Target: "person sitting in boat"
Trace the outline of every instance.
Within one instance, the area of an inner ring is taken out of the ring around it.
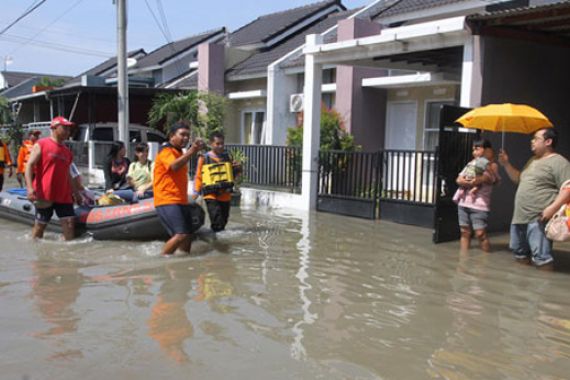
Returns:
[[[7,167],[9,171],[9,176],[10,178],[13,174],[12,162],[9,150],[7,144],[0,140],[0,191],[2,191],[4,180],[4,169]]]
[[[210,135],[209,142],[211,149],[210,151],[199,157],[194,182],[193,198],[197,198],[201,194],[206,202],[207,208],[211,223],[211,228],[215,233],[224,230],[228,221],[230,212],[231,195],[233,188],[233,180],[234,174],[238,174],[240,168],[239,164],[232,159],[230,155],[225,149],[225,139],[223,134],[219,132],[215,132]],[[228,163],[226,166],[214,165],[216,173],[213,176],[208,173],[208,177],[216,183],[206,183],[204,170],[208,165]]]
[[[17,160],[17,169],[16,173],[17,177],[17,181],[22,189],[25,185],[25,181],[24,177],[25,171],[25,167],[29,158],[33,145],[37,142],[42,132],[38,130],[33,130],[29,132],[28,139],[23,141],[22,145],[19,150]]]
[[[105,191],[113,190],[112,191],[127,187],[127,174],[130,163],[130,160],[126,157],[126,149],[124,143],[121,141],[114,141],[110,151],[103,164],[103,169],[105,180]]]
[[[139,200],[153,197],[153,192],[152,188],[153,184],[153,179],[154,163],[148,159],[149,149],[147,143],[140,143],[135,146],[135,159],[129,166],[127,174],[127,181],[130,187],[131,188],[115,190],[113,194],[118,196],[128,202],[136,203]]]

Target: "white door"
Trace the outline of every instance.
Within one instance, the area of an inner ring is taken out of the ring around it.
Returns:
[[[417,102],[392,102],[387,104],[387,116],[385,142],[386,149],[392,149],[415,150],[416,148],[417,111]]]

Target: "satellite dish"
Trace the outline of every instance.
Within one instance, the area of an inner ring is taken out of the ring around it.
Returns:
[[[133,58],[127,58],[127,67],[132,67],[136,65],[137,63],[137,59]]]

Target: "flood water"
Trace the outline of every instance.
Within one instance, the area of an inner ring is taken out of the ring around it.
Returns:
[[[277,210],[234,208],[228,230],[215,238],[202,232],[189,257],[159,258],[161,242],[100,242],[85,238],[66,244],[50,233],[44,242],[32,242],[27,226],[0,220],[0,291],[1,309],[0,342],[1,379],[180,379],[185,378],[232,379],[560,379],[570,377],[570,252],[557,252],[557,272],[550,273],[515,264],[505,249],[506,237],[494,237],[500,249],[488,255],[475,250],[465,255],[458,254],[458,243],[432,245],[429,230],[383,222],[374,222],[321,213],[305,216]]]

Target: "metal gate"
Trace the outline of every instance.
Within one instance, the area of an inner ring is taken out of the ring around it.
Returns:
[[[457,219],[457,205],[451,200],[457,188],[456,179],[458,174],[471,157],[473,141],[479,137],[479,131],[464,129],[454,121],[470,109],[452,106],[443,106],[440,112],[439,143],[437,153],[437,175],[434,223],[433,242],[438,243],[460,239],[460,232]]]

